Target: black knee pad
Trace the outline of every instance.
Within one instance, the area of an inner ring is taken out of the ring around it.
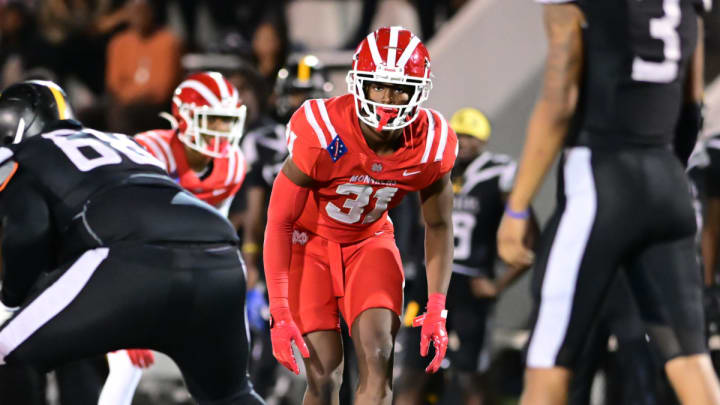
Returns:
[[[676,357],[700,354],[708,352],[704,339],[704,334],[702,328],[692,329],[676,329],[663,325],[648,325],[648,331],[662,361],[666,362]]]

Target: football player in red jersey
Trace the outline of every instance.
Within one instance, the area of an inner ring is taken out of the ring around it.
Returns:
[[[230,204],[234,196],[241,186],[246,174],[246,165],[244,156],[239,147],[239,141],[242,135],[246,114],[246,107],[241,103],[237,89],[219,72],[200,72],[188,76],[176,89],[173,96],[172,119],[173,129],[148,131],[136,135],[135,139],[164,164],[168,173],[186,189],[202,200],[219,209],[227,216]]]
[[[359,381],[355,396],[356,404],[390,404],[394,339],[400,325],[404,277],[400,258],[387,210],[398,204],[406,193],[419,190],[426,227],[426,255],[429,298],[426,313],[416,320],[421,327],[421,355],[427,355],[431,341],[436,352],[426,371],[437,372],[444,357],[447,345],[445,296],[451,273],[453,238],[451,214],[453,195],[449,175],[457,154],[457,138],[444,119],[438,112],[420,107],[431,90],[429,53],[419,39],[409,31],[399,27],[384,27],[368,35],[358,46],[347,79],[350,93],[337,98],[308,100],[292,117],[286,131],[290,155],[273,185],[265,237],[264,257],[270,304],[273,353],[280,363],[295,372],[299,372],[291,347],[293,340],[305,358],[308,383],[304,404],[337,403],[343,364],[339,319],[340,313],[349,326],[358,359]]]
[[[239,99],[239,91],[219,72],[201,72],[189,75],[176,89],[173,96],[172,119],[173,129],[148,131],[136,135],[135,139],[163,164],[172,178],[198,198],[217,208],[227,217],[232,200],[242,184],[247,170],[244,156],[239,146],[246,115],[246,108]],[[99,404],[129,404],[140,379],[142,368],[146,368],[153,364],[154,358],[152,351],[141,349],[133,349],[108,354],[110,373],[102,391]]]

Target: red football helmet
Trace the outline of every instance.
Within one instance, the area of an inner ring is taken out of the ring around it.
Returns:
[[[430,76],[430,55],[418,37],[408,30],[398,26],[381,28],[370,34],[361,42],[355,52],[353,66],[347,76],[348,91],[354,94],[356,102],[356,113],[361,120],[371,127],[383,130],[392,130],[405,127],[417,118],[420,105],[428,99],[432,84]],[[412,86],[414,89],[407,104],[396,105],[379,103],[369,100],[366,96],[364,86],[368,82],[378,82],[408,86]]]
[[[237,89],[221,74],[217,72],[200,72],[188,76],[176,89],[173,96],[172,114],[177,122],[179,139],[187,146],[206,155],[213,157],[226,157],[235,149],[239,148],[239,141],[242,136],[246,114],[246,106],[241,103]],[[209,127],[211,117],[219,117],[231,120],[228,130],[216,130]]]

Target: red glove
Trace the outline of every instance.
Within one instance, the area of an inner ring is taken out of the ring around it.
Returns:
[[[147,368],[154,364],[154,355],[151,350],[143,349],[126,349],[127,354],[130,359],[131,363],[135,366],[139,368]]]
[[[299,374],[299,369],[293,354],[292,345],[293,340],[304,358],[310,358],[309,351],[299,330],[292,318],[289,308],[278,307],[271,310],[271,339],[273,352],[273,356],[284,366],[296,374]]]
[[[445,356],[448,344],[448,337],[446,327],[447,310],[445,310],[445,302],[446,298],[445,294],[435,293],[429,296],[427,306],[427,312],[417,317],[413,320],[413,327],[422,326],[421,332],[420,353],[423,357],[427,356],[429,347],[430,340],[432,340],[435,350],[435,356],[426,369],[426,373],[434,373],[438,371]]]

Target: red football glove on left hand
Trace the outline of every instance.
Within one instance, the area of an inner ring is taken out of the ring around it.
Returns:
[[[130,359],[131,363],[135,366],[139,368],[147,368],[154,364],[154,355],[151,350],[143,349],[126,349],[127,354]]]
[[[426,313],[415,318],[413,322],[413,327],[422,326],[421,332],[420,353],[423,357],[427,356],[429,348],[429,344],[431,339],[435,348],[435,356],[426,369],[426,373],[434,373],[438,371],[443,360],[446,354],[448,343],[448,337],[446,327],[447,310],[445,310],[445,302],[446,298],[445,294],[435,293],[428,297],[427,309]]]
[[[289,308],[278,307],[271,309],[271,340],[273,355],[278,361],[281,364],[297,375],[299,375],[299,368],[295,359],[292,347],[293,340],[304,358],[310,358],[309,351],[297,326],[293,320]]]

